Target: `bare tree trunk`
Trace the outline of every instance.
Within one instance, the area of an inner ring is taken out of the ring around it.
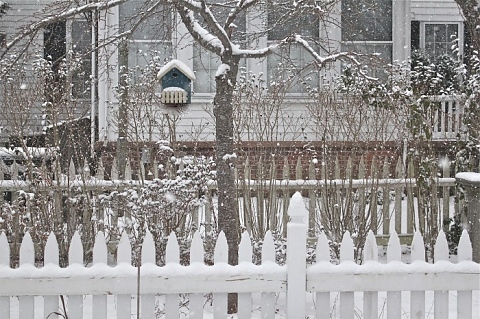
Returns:
[[[234,158],[231,156],[234,152],[233,129],[233,95],[238,69],[238,58],[232,57],[224,57],[223,63],[228,65],[230,69],[227,72],[216,77],[216,94],[214,100],[214,114],[216,122],[216,156],[218,192],[218,230],[224,232],[227,239],[228,247],[228,261],[230,265],[238,265],[239,229],[239,220],[237,211],[236,194],[234,174]],[[234,313],[237,311],[237,294],[229,294],[228,303],[228,313]]]

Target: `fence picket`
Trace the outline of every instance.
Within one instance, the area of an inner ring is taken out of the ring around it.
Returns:
[[[190,264],[204,264],[204,250],[202,238],[200,232],[196,231],[192,239],[190,250]],[[196,319],[203,319],[203,294],[189,294],[189,318]]]
[[[223,231],[221,231],[218,236],[214,251],[214,264],[221,263],[228,263],[228,246],[227,241],[225,235]],[[214,319],[225,318],[227,311],[227,302],[228,294],[224,293],[215,293],[213,299]]]
[[[156,254],[155,243],[152,234],[148,231],[147,231],[142,244],[141,255],[141,262],[142,268],[147,267],[149,263],[155,265],[156,261]],[[150,319],[155,319],[155,294],[142,294],[141,299],[141,318]]]
[[[96,236],[94,245],[93,250],[93,265],[100,264],[107,264],[107,247],[105,237],[103,232],[98,232]],[[92,298],[92,319],[101,319],[107,317],[107,295],[94,295]]]
[[[165,258],[166,264],[180,264],[180,249],[178,243],[177,238],[174,232],[172,232],[169,237],[167,242],[166,251],[166,256]],[[165,305],[165,314],[166,318],[179,318],[179,296],[176,294],[168,294],[164,297],[166,298]]]
[[[444,227],[444,231],[448,231],[448,224],[443,222],[444,220],[448,219],[454,216],[450,216],[450,209],[449,205],[450,201],[450,188],[448,187],[443,186],[442,189],[442,213],[440,221],[443,223],[441,225]],[[445,161],[449,163],[444,163],[443,168],[443,177],[446,178],[450,177],[450,162],[447,157]]]
[[[434,319],[447,319],[449,314],[448,305],[449,295],[449,291],[434,291]],[[434,262],[438,263],[442,261],[447,261],[449,258],[449,251],[448,244],[445,233],[441,229],[435,242],[434,251]]]
[[[363,318],[368,319],[378,319],[378,292],[374,291],[364,291],[363,310]],[[375,235],[371,229],[368,233],[363,252],[363,257],[364,263],[371,261],[378,261],[378,247],[376,242]]]
[[[35,265],[35,256],[34,245],[31,237],[28,231],[24,235],[20,248],[19,259],[20,267],[22,266]],[[34,296],[19,296],[19,319],[27,319],[34,318]]]
[[[407,233],[409,234],[413,233],[414,227],[415,218],[414,209],[414,201],[413,186],[409,184],[407,186],[407,223]],[[407,178],[415,178],[415,172],[413,164],[413,159],[410,159],[407,170]],[[399,217],[396,216],[395,225],[395,230],[397,234],[401,232],[401,213]],[[397,221],[400,220],[400,222]]]
[[[241,236],[241,240],[239,246],[239,264],[252,264],[252,246],[250,238],[248,232],[244,231]],[[238,319],[251,319],[252,303],[252,297],[250,293],[238,293]]]
[[[459,290],[457,293],[457,318],[472,318],[472,307],[473,303],[471,290]],[[472,261],[472,247],[470,239],[468,232],[464,229],[460,238],[457,251],[458,255],[458,262],[467,261]]]
[[[308,217],[308,212],[305,206],[300,192],[296,192],[292,197],[288,211],[291,221],[288,225],[287,248],[287,263],[288,267],[287,282],[289,289],[287,293],[287,305],[295,305],[295,307],[287,307],[287,318],[292,319],[301,319],[305,318],[305,303],[306,293],[305,289],[306,273],[306,244],[307,226],[304,222],[304,218]]]
[[[354,292],[340,292],[340,319],[349,319],[354,318]],[[349,263],[354,263],[354,244],[349,231],[346,231],[343,236],[340,249],[340,263],[351,262]]]
[[[411,318],[421,319],[425,318],[425,291],[412,291],[410,294],[410,314]],[[412,263],[419,262],[425,263],[425,251],[424,242],[422,237],[419,231],[417,230],[414,235],[411,248],[411,259]]]
[[[262,251],[262,265],[267,265],[275,262],[275,246],[274,242],[273,237],[270,231],[267,231],[263,242]],[[275,315],[275,293],[267,293],[263,292],[262,295],[262,309],[261,307],[262,315],[262,319],[274,319]]]
[[[10,267],[10,249],[7,238],[3,230],[0,234],[0,266]],[[6,296],[0,296],[0,318],[10,319],[10,297]]]
[[[121,236],[117,248],[117,266],[123,263],[126,264],[131,265],[131,245],[130,241],[126,232],[124,231]],[[126,294],[116,295],[117,315],[117,319],[127,319],[131,318],[131,295]]]
[[[282,212],[282,216],[283,236],[286,237],[287,235],[287,228],[286,226],[288,222],[288,207],[290,199],[290,197],[288,185],[285,185],[285,186],[282,190],[283,195],[282,202],[283,207]],[[288,158],[289,157],[285,157],[282,174],[282,178],[287,181],[290,180],[290,168]]]
[[[321,319],[330,319],[330,292],[316,292],[316,318]],[[325,263],[330,264],[330,250],[328,242],[328,239],[323,231],[318,237],[316,251],[316,262],[317,264],[321,263]]]
[[[77,230],[73,236],[71,240],[68,255],[69,253],[68,261],[70,266],[76,264],[83,266],[83,248],[80,236]],[[69,318],[74,319],[79,319],[83,318],[83,295],[68,295],[68,314]]]
[[[387,291],[387,319],[401,319],[401,291]],[[387,250],[387,261],[388,263],[401,261],[401,247],[399,239],[396,231],[393,231],[389,239]]]
[[[52,264],[58,266],[59,264],[59,252],[58,243],[56,238],[53,232],[51,232],[47,240],[44,252],[44,265]],[[58,318],[58,315],[52,314],[57,311],[58,311],[59,307],[59,296],[52,296],[44,296],[44,318]]]
[[[395,218],[395,229],[397,233],[401,233],[402,215],[402,200],[404,187],[400,186],[395,186],[395,202],[394,206]],[[404,166],[402,158],[399,155],[397,162],[395,170],[395,174],[397,178],[401,178],[405,177],[404,174]],[[389,228],[390,224],[390,216],[388,219],[388,224],[385,229],[385,224],[384,227],[384,232],[386,228],[386,231],[384,234],[390,234]],[[407,210],[414,207],[409,205],[408,200],[409,196],[407,199]],[[409,215],[407,212],[407,219]]]
[[[247,156],[245,160],[244,169],[243,197],[243,211],[244,223],[247,230],[251,235],[253,230],[252,228],[253,220],[252,205],[252,201],[250,188],[251,174],[251,170],[249,157]]]

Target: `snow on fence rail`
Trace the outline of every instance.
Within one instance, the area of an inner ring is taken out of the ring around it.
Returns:
[[[356,211],[361,219],[368,220],[369,228],[376,234],[379,241],[386,244],[389,235],[394,229],[400,236],[402,243],[409,243],[413,237],[414,230],[420,230],[423,235],[430,224],[439,229],[446,227],[442,221],[453,217],[463,206],[462,199],[455,204],[452,196],[456,191],[454,178],[450,174],[450,164],[447,160],[441,167],[442,178],[434,178],[429,186],[433,191],[425,193],[419,192],[414,164],[409,162],[406,169],[401,158],[397,159],[395,166],[390,165],[395,162],[386,157],[382,160],[374,158],[369,168],[361,156],[357,167],[350,156],[342,169],[338,161],[316,165],[312,160],[306,168],[299,158],[294,166],[285,158],[282,169],[278,168],[275,159],[267,164],[261,158],[252,166],[248,158],[243,162],[242,172],[236,171],[237,181],[237,192],[241,224],[251,233],[258,233],[258,237],[263,237],[267,230],[278,230],[286,234],[287,211],[289,199],[294,191],[300,190],[308,203],[309,213],[309,235],[314,238],[322,224],[322,217],[326,214],[341,216],[343,212]],[[141,187],[152,182],[141,177],[149,176],[159,178],[158,164],[154,163],[152,167],[153,172],[146,172],[142,164],[135,173],[129,161],[125,168],[125,180],[118,180],[119,173],[114,161],[109,180],[105,180],[105,170],[101,161],[95,176],[90,176],[90,170],[83,168],[77,169],[71,160],[67,175],[57,174],[59,178],[35,184],[33,188],[40,192],[57,191],[51,197],[54,209],[62,210],[62,194],[72,189],[82,190],[96,202],[98,195],[109,192]],[[20,191],[28,192],[32,190],[32,183],[18,178],[18,165],[14,162],[10,168],[11,180],[3,180],[3,173],[0,171],[0,192],[11,192],[14,199]],[[211,181],[208,185],[208,204],[200,214],[191,218],[209,224],[215,221],[213,199],[216,191],[216,181]],[[101,207],[97,207],[95,213],[96,220],[103,220],[107,217]],[[173,178],[176,168],[169,167],[165,174],[166,178]],[[83,220],[88,229],[92,212],[87,211]],[[432,216],[426,216],[426,209],[419,209],[427,204]],[[179,170],[183,168],[184,162],[180,162]],[[255,176],[263,179],[252,179],[253,171]],[[116,219],[115,213],[112,221],[115,225]],[[63,215],[58,211],[59,218]]]
[[[252,265],[252,247],[248,233],[243,233],[239,249],[239,266],[227,265],[227,242],[222,232],[218,238],[215,249],[213,265],[205,265],[203,243],[199,233],[194,234],[190,249],[190,262],[188,266],[180,265],[179,246],[175,233],[170,235],[166,251],[166,266],[155,266],[155,244],[150,233],[145,236],[141,249],[141,265],[138,269],[131,264],[132,250],[128,237],[124,232],[118,245],[116,267],[107,266],[107,247],[102,232],[97,235],[93,250],[93,265],[83,266],[83,247],[77,232],[70,243],[68,267],[60,268],[58,245],[53,233],[49,236],[45,250],[43,267],[34,267],[34,245],[28,233],[24,237],[21,247],[19,268],[13,269],[9,267],[9,245],[4,234],[0,234],[0,319],[9,319],[12,312],[19,312],[19,319],[34,318],[35,302],[43,301],[33,296],[43,296],[44,319],[60,309],[60,296],[68,301],[68,318],[107,318],[108,295],[116,295],[115,316],[110,313],[108,317],[129,318],[136,310],[130,299],[140,292],[140,318],[154,318],[159,306],[167,318],[179,318],[179,294],[188,301],[187,311],[190,318],[204,318],[204,295],[213,293],[213,318],[225,318],[227,310],[227,293],[239,293],[238,318],[252,318],[252,293],[262,293],[261,306],[262,318],[274,318],[279,308],[275,301],[278,294],[284,294],[286,306],[286,313],[279,314],[290,319],[303,319],[309,314],[319,319],[330,318],[332,308],[339,306],[331,303],[330,293],[340,293],[340,319],[354,318],[354,312],[362,308],[362,318],[379,318],[379,292],[386,292],[387,319],[400,318],[405,311],[410,312],[412,318],[424,318],[426,313],[425,291],[434,291],[434,311],[436,319],[449,318],[449,293],[457,291],[457,318],[473,318],[472,292],[480,289],[480,265],[471,261],[472,251],[467,231],[462,234],[458,250],[458,263],[448,261],[448,246],[444,233],[440,232],[435,245],[435,263],[426,263],[422,237],[417,231],[413,240],[411,265],[402,263],[400,242],[394,231],[389,240],[386,265],[377,262],[378,250],[373,233],[369,234],[364,251],[364,262],[361,266],[354,262],[354,247],[348,231],[343,238],[339,265],[331,264],[329,245],[324,234],[318,238],[315,264],[306,266],[307,225],[302,221],[307,214],[300,194],[296,193],[291,200],[287,236],[287,264],[283,266],[275,264],[275,248],[271,233],[267,231],[262,249],[262,265]],[[307,294],[314,294],[316,309],[314,314],[306,313]],[[402,291],[410,293],[410,310],[401,309]],[[93,296],[90,314],[84,307],[85,295]],[[354,292],[363,294],[363,306],[355,303]],[[18,309],[13,309],[12,296],[18,296]]]

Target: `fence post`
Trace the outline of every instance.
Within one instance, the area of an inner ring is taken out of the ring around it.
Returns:
[[[292,197],[288,210],[288,214],[291,219],[287,226],[287,264],[288,268],[287,277],[287,318],[292,319],[296,318],[301,319],[305,318],[306,279],[306,242],[307,226],[305,223],[305,219],[308,215],[303,199],[300,192],[296,192]]]
[[[468,231],[472,244],[473,253],[472,257],[473,261],[480,263],[480,173],[463,172],[465,173],[457,173],[455,177],[458,184],[463,188],[465,196],[465,200],[467,211],[467,224],[466,228]]]

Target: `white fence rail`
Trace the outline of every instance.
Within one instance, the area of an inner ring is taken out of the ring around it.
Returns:
[[[239,292],[239,307],[238,318],[252,318],[252,293],[261,293],[261,318],[274,318],[279,306],[274,303],[278,294],[286,294],[286,317],[290,319],[303,319],[308,315],[305,306],[308,294],[314,294],[316,309],[313,318],[330,318],[332,307],[330,294],[338,291],[340,295],[340,319],[353,318],[357,308],[362,307],[362,318],[379,318],[379,292],[387,292],[386,319],[400,318],[405,310],[401,308],[402,292],[410,293],[410,313],[412,318],[424,318],[426,313],[425,291],[434,291],[434,305],[435,319],[447,318],[450,312],[448,298],[451,291],[457,291],[457,318],[473,318],[472,292],[480,289],[480,266],[471,260],[472,250],[468,234],[464,230],[458,249],[458,264],[448,261],[448,246],[444,233],[440,232],[435,245],[435,264],[426,263],[422,237],[416,232],[411,249],[412,262],[408,265],[401,262],[401,244],[395,232],[390,236],[387,252],[387,264],[377,262],[378,249],[372,232],[368,237],[364,251],[364,263],[358,266],[354,261],[354,247],[349,232],[345,233],[341,247],[340,264],[330,264],[330,250],[326,236],[320,235],[316,249],[316,265],[306,266],[307,225],[303,221],[307,214],[301,195],[297,192],[290,201],[287,246],[287,266],[275,264],[275,244],[269,231],[265,237],[262,249],[262,265],[252,265],[252,246],[246,231],[242,236],[239,251],[239,266],[227,266],[227,243],[223,233],[219,234],[214,253],[214,265],[204,265],[203,241],[197,232],[192,239],[190,250],[190,262],[188,266],[180,265],[180,250],[176,236],[172,234],[169,238],[166,251],[166,266],[155,266],[155,242],[148,232],[141,247],[141,268],[132,267],[132,248],[127,235],[123,233],[117,249],[117,264],[113,267],[107,266],[107,247],[102,233],[98,233],[93,250],[93,264],[86,267],[83,263],[83,248],[78,233],[73,237],[69,250],[69,266],[63,269],[58,266],[58,243],[52,233],[47,241],[43,267],[34,267],[34,246],[29,234],[25,235],[20,250],[20,266],[13,270],[9,265],[9,245],[4,234],[0,235],[0,319],[10,319],[13,312],[18,311],[20,319],[34,318],[35,296],[43,296],[44,319],[60,308],[60,295],[68,300],[68,318],[107,318],[108,295],[116,295],[116,318],[131,318],[129,314],[136,312],[130,298],[140,292],[140,318],[154,318],[160,307],[166,318],[179,318],[179,298],[188,303],[185,311],[190,318],[204,318],[204,294],[213,294],[213,318],[226,318],[228,292]],[[84,295],[92,295],[91,313],[84,316]],[[354,292],[363,294],[363,305],[355,304]],[[11,296],[18,296],[19,302],[18,309],[14,309]]]

